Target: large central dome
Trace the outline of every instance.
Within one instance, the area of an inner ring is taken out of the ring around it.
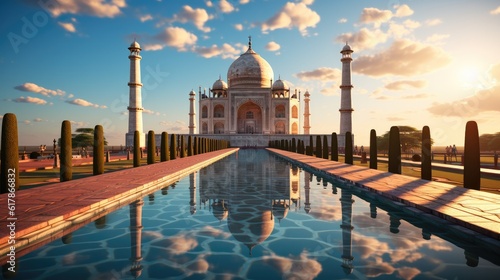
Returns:
[[[248,50],[232,63],[228,70],[227,76],[230,88],[271,88],[271,80],[273,79],[274,75],[273,71],[269,63],[258,54],[250,48],[252,47],[250,42]]]

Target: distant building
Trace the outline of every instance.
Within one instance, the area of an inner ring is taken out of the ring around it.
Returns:
[[[296,90],[292,92],[286,82],[279,78],[273,82],[274,76],[273,70],[269,63],[252,49],[251,39],[249,36],[248,50],[231,64],[227,72],[227,83],[219,77],[207,92],[199,90],[199,112],[198,116],[199,134],[299,134],[300,93]],[[190,125],[195,121],[190,119]]]

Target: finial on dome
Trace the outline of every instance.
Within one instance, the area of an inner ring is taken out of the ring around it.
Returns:
[[[248,43],[249,49],[253,49],[252,48],[251,36],[248,36],[249,42]]]
[[[219,74],[219,80],[221,80],[221,74]]]

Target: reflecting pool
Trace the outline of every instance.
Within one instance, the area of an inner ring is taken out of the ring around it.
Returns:
[[[465,234],[460,236],[448,230],[449,224],[424,221],[404,211],[394,203],[384,203],[354,187],[320,178],[262,150],[245,149],[192,174],[173,185],[167,186],[129,205],[105,216],[60,239],[33,251],[20,259],[16,279],[295,279],[496,279],[500,273],[500,249],[494,246],[485,246]]]

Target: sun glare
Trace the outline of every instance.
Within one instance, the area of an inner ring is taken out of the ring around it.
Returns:
[[[480,74],[477,68],[472,67],[462,68],[460,75],[460,79],[464,84],[468,85],[472,85],[477,82],[478,82],[480,78]]]

